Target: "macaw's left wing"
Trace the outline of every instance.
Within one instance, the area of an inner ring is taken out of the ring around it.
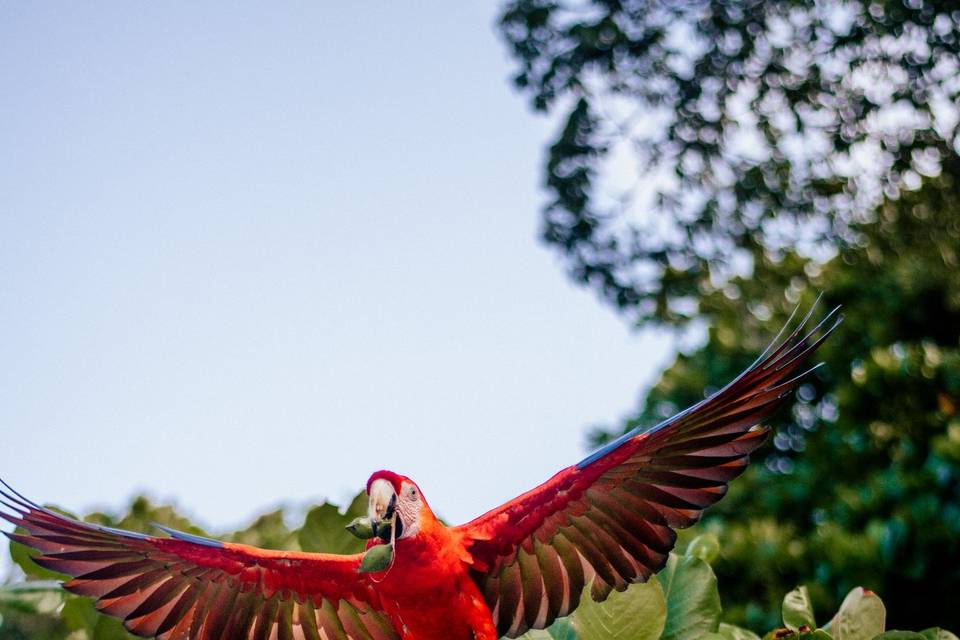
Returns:
[[[727,386],[701,402],[645,432],[634,430],[575,465],[563,470],[545,483],[457,529],[467,542],[474,562],[473,573],[502,635],[516,637],[531,628],[542,628],[577,608],[583,587],[590,584],[593,599],[603,601],[612,589],[623,590],[631,583],[641,582],[663,567],[676,538],[675,530],[695,524],[704,509],[719,500],[726,492],[728,482],[744,471],[750,453],[764,441],[768,429],[759,425],[781,405],[807,372],[805,361],[841,320],[829,323],[836,309],[809,333],[801,333],[809,315],[779,346],[776,340],[756,362]]]
[[[70,519],[26,500],[3,483],[10,492],[0,491],[1,501],[12,513],[0,510],[0,516],[27,532],[7,534],[12,540],[42,552],[34,560],[38,565],[74,577],[63,586],[74,593],[95,598],[100,612],[122,619],[126,628],[136,635],[171,640],[282,640],[286,639],[395,640],[399,637],[379,609],[378,595],[358,571],[361,556],[271,551],[243,545],[227,543],[169,530],[172,537],[153,537]]]

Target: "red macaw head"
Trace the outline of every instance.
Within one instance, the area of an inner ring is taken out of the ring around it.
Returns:
[[[400,540],[417,534],[428,519],[434,517],[418,486],[408,477],[385,470],[381,470],[372,474],[367,483],[368,505],[368,515],[374,528],[374,534],[388,542],[392,534],[389,523],[396,514],[396,539]]]

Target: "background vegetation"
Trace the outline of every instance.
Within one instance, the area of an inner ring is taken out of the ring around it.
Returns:
[[[712,563],[718,558],[721,549],[717,538],[710,533],[698,536],[685,545],[685,553],[671,553],[666,566],[646,583],[631,586],[624,593],[613,592],[606,601],[598,605],[585,593],[573,615],[557,620],[548,630],[530,631],[521,640],[760,640],[760,635],[724,621],[726,617]],[[123,640],[131,638],[118,621],[98,614],[91,600],[64,592],[58,584],[63,577],[32,564],[26,549],[13,542],[10,551],[27,580],[0,587],[0,638],[42,638],[50,640]],[[857,586],[848,593],[836,614],[827,622],[817,620],[807,587],[798,587],[786,595],[778,608],[776,627],[763,636],[764,640],[781,639],[842,640],[957,640],[956,636],[938,627],[918,632],[888,631],[886,608],[878,595]],[[285,524],[282,510],[263,516],[246,529],[229,535],[231,540],[271,547],[349,553],[358,551],[363,543],[345,530],[346,523],[365,511],[366,495],[360,493],[342,513],[329,503],[310,509],[301,528],[291,531]],[[203,535],[169,507],[156,507],[139,497],[124,517],[117,519],[101,513],[90,514],[85,520],[147,532],[153,531],[151,521],[179,527]]]
[[[563,122],[545,157],[543,239],[562,256],[573,279],[595,290],[630,322],[670,326],[708,336],[702,346],[679,355],[631,418],[593,433],[597,445],[633,426],[654,423],[725,383],[755,357],[797,304],[808,306],[821,291],[827,307],[843,303],[847,322],[821,352],[827,365],[777,421],[773,441],[701,525],[724,541],[717,567],[729,620],[758,629],[775,625],[782,594],[804,582],[817,609],[833,610],[856,584],[875,589],[887,598],[893,626],[915,628],[937,624],[960,629],[960,610],[951,606],[960,585],[960,164],[957,145],[960,15],[953,3],[924,0],[794,2],[705,0],[688,2],[514,0],[504,7],[500,29],[517,65],[516,84],[534,109],[560,116]]]
[[[960,587],[960,160],[957,145],[960,15],[952,3],[925,0],[721,1],[516,0],[505,4],[499,29],[517,65],[516,84],[535,109],[560,116],[562,124],[545,157],[543,239],[562,256],[571,278],[593,289],[632,324],[669,326],[696,337],[709,327],[700,346],[679,355],[631,418],[593,432],[598,444],[637,424],[650,425],[724,383],[755,357],[797,304],[808,306],[822,291],[826,307],[843,304],[847,322],[821,352],[826,364],[776,422],[772,443],[698,527],[723,543],[712,565],[719,580],[723,622],[761,631],[786,623],[783,596],[802,601],[799,610],[837,611],[858,585],[882,595],[888,628],[960,627],[960,609],[951,606]],[[14,556],[36,582],[0,592],[1,638],[125,637],[117,623],[97,616],[87,601],[53,591],[41,580],[53,578],[26,563],[22,548]],[[292,530],[279,510],[227,538],[273,548],[344,551],[354,542],[340,533],[357,502],[342,516],[332,504],[311,509],[302,528]],[[202,534],[172,510],[138,498],[123,517],[93,514],[93,520],[138,531],[154,521]],[[729,626],[716,627],[721,637],[750,638]]]

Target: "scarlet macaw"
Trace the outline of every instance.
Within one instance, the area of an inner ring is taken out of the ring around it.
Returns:
[[[745,469],[749,455],[764,441],[768,428],[760,425],[802,380],[806,360],[841,320],[823,330],[836,309],[809,333],[801,334],[809,315],[782,343],[775,340],[759,359],[722,390],[647,431],[633,430],[534,489],[462,526],[448,527],[436,518],[415,481],[388,471],[374,472],[367,484],[369,516],[381,539],[368,542],[368,548],[395,538],[395,554],[391,567],[371,573],[359,572],[362,556],[264,550],[164,529],[170,537],[154,537],[73,520],[35,504],[13,491],[2,493],[11,512],[0,515],[25,531],[6,535],[41,552],[35,563],[74,578],[63,585],[69,591],[96,599],[99,611],[121,619],[133,634],[169,640],[269,639],[340,640],[494,640],[545,627],[576,609],[585,586],[596,601],[633,583],[643,582],[664,566],[679,529],[695,524],[704,509],[724,496],[728,483]]]

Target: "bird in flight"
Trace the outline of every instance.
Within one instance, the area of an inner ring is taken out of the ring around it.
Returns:
[[[724,496],[729,482],[745,470],[750,453],[763,443],[769,429],[763,424],[812,369],[806,361],[842,320],[835,309],[810,331],[804,329],[813,310],[785,337],[786,326],[764,353],[732,382],[706,399],[649,429],[630,431],[537,487],[461,526],[449,527],[436,518],[418,485],[406,476],[379,470],[368,480],[367,552],[351,555],[266,550],[164,529],[166,536],[155,537],[74,520],[31,502],[4,483],[0,516],[18,528],[8,538],[39,551],[36,564],[72,577],[63,588],[94,599],[100,612],[119,618],[134,635],[167,640],[493,640],[543,628],[574,610],[584,596],[601,602],[609,593],[646,580],[664,566],[679,529],[696,523],[704,510]],[[370,558],[389,558],[389,562],[369,562]]]

